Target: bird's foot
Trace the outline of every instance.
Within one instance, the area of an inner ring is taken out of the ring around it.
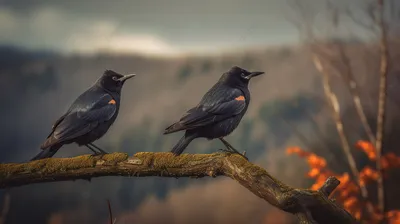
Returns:
[[[95,148],[96,149],[97,149],[98,153],[99,152],[102,154],[110,154],[108,152],[93,144],[93,143],[89,143],[91,144],[87,144]],[[96,150],[94,150],[90,149],[93,151],[97,151]]]
[[[89,155],[91,156],[89,157],[95,157],[99,155],[94,153]]]
[[[241,156],[247,160],[247,161],[249,160],[246,156],[246,151],[243,152],[243,154],[232,150],[224,149],[219,149],[217,150],[221,151],[225,153],[232,154],[237,154]]]
[[[108,152],[103,150],[99,150],[99,154],[103,155],[107,154],[111,154]]]
[[[248,161],[249,160],[247,156],[246,158],[246,151],[244,151],[242,155],[242,153],[235,153],[238,154]]]
[[[94,157],[100,156],[101,157],[106,154],[107,154],[109,153],[96,152],[94,153],[89,156]]]
[[[241,156],[247,160],[249,159],[244,155],[246,155],[246,151],[245,151],[242,153],[241,153],[237,150],[232,147],[229,149],[233,150],[231,151],[233,154],[237,154]]]
[[[223,152],[226,153],[230,154],[235,153],[231,150],[227,149],[218,149],[218,150]]]

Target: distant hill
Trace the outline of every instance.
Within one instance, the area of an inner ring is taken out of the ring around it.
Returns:
[[[128,82],[123,90],[120,115],[108,134],[98,143],[110,151],[121,151],[132,153],[139,151],[168,151],[180,135],[165,136],[161,134],[164,127],[177,119],[190,107],[198,103],[201,97],[229,67],[237,65],[247,69],[265,71],[266,75],[253,79],[250,86],[252,97],[248,113],[239,127],[228,140],[241,149],[246,149],[250,159],[266,168],[273,174],[289,184],[307,186],[307,180],[302,176],[306,167],[302,160],[284,155],[284,148],[289,145],[298,145],[332,159],[339,158],[339,170],[346,167],[334,127],[325,103],[320,77],[311,60],[310,54],[305,47],[277,47],[252,49],[209,56],[190,56],[174,58],[155,58],[136,55],[115,55],[104,53],[93,55],[64,55],[48,52],[35,52],[4,46],[0,50],[0,124],[2,128],[0,140],[2,147],[0,162],[25,161],[38,152],[40,144],[46,136],[52,124],[78,95],[95,82],[105,69],[111,69],[123,74],[135,72],[138,76]],[[135,180],[119,178],[104,178],[92,184],[76,182],[29,186],[14,190],[14,203],[11,211],[12,223],[25,219],[42,224],[50,213],[58,213],[88,206],[89,210],[82,211],[93,223],[106,218],[105,205],[97,203],[99,197],[108,197],[116,201],[116,206],[121,212],[130,211],[138,207],[152,195],[173,202],[174,189],[179,189],[198,182],[183,180],[147,179]],[[377,46],[366,46],[359,43],[352,43],[345,46],[362,90],[362,100],[373,125],[376,111],[377,74],[379,67]],[[349,135],[351,144],[364,136],[354,112],[348,92],[338,74],[332,71],[333,86],[341,105],[341,114],[345,121],[345,128]],[[391,97],[388,107],[390,111],[388,122],[394,121],[399,111],[398,82],[398,65],[394,64],[391,72],[389,93]],[[218,143],[199,139],[190,146],[189,153],[212,152],[222,146]],[[89,152],[70,144],[62,149],[56,156],[70,156]],[[247,209],[262,217],[263,213],[248,204]],[[298,132],[307,137],[310,145],[299,139]],[[393,50],[393,58],[398,57],[398,52]],[[30,214],[23,218],[16,214]],[[392,137],[393,145],[399,144]]]

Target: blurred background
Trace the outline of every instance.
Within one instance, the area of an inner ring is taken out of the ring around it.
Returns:
[[[132,0],[105,1],[101,0],[70,1],[46,0],[0,0],[0,163],[26,161],[37,154],[53,123],[69,106],[73,100],[95,82],[105,69],[111,69],[123,74],[134,73],[139,75],[125,84],[122,95],[122,104],[117,121],[97,145],[111,152],[169,151],[182,133],[163,136],[162,131],[198,101],[223,73],[235,65],[251,70],[266,71],[265,75],[255,78],[250,84],[252,99],[248,112],[235,132],[227,138],[235,147],[247,151],[248,158],[290,186],[309,188],[314,181],[307,177],[308,165],[302,158],[286,155],[285,148],[297,146],[326,158],[329,167],[339,173],[348,171],[348,166],[328,104],[324,95],[321,75],[313,63],[310,43],[331,52],[329,58],[338,58],[335,49],[343,48],[360,91],[360,98],[370,125],[375,134],[380,58],[379,46],[380,30],[374,16],[377,12],[377,0],[337,0],[332,2],[316,0],[295,1],[273,0],[172,0],[166,1]],[[156,177],[143,178],[103,177],[90,181],[62,182],[30,185],[9,190],[10,202],[5,223],[45,223],[52,224],[107,223],[108,217],[107,199],[109,199],[118,224],[131,223],[145,224],[224,223],[297,223],[292,215],[279,211],[229,178],[180,179]],[[399,68],[396,63],[400,50],[399,40],[400,2],[385,0],[384,15],[388,33],[391,66],[389,72],[387,112],[384,149],[398,152],[400,128],[398,122],[400,109]],[[363,153],[352,149],[357,140],[367,139],[354,107],[352,96],[340,71],[345,71],[342,65],[331,64],[331,84],[340,104],[340,116],[343,120],[345,131],[357,162],[362,166],[369,162]],[[189,146],[188,153],[211,153],[222,147],[221,142],[198,139]],[[64,146],[55,157],[68,157],[89,153],[88,149],[73,144]],[[387,202],[392,209],[400,206],[398,202]],[[2,189],[0,199],[4,198],[6,192]]]

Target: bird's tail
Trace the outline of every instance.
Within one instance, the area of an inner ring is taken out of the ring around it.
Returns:
[[[163,134],[165,134],[163,135],[169,134],[180,131],[185,129],[184,124],[183,126],[180,122],[176,122],[165,129]]]
[[[189,144],[196,136],[191,135],[187,135],[185,134],[178,142],[173,148],[171,151],[173,154],[178,155],[182,154],[182,153]]]
[[[34,157],[29,161],[31,161],[43,159],[52,157],[59,149],[62,146],[60,145],[55,145],[55,146],[45,149],[44,149]]]

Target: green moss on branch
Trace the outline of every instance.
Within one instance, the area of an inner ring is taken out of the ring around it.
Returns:
[[[354,219],[350,214],[330,200],[327,196],[338,186],[338,180],[329,179],[320,191],[315,191],[293,188],[281,182],[272,176],[264,169],[247,161],[241,155],[220,153],[208,154],[183,154],[177,157],[171,153],[160,152],[156,153],[148,152],[140,152],[131,157],[124,153],[114,153],[101,156],[86,155],[70,158],[53,158],[17,164],[0,164],[0,188],[6,188],[38,183],[83,179],[89,179],[102,176],[149,176],[182,177],[227,176],[235,180],[255,194],[282,210],[295,214],[301,223],[344,223],[355,223]]]

